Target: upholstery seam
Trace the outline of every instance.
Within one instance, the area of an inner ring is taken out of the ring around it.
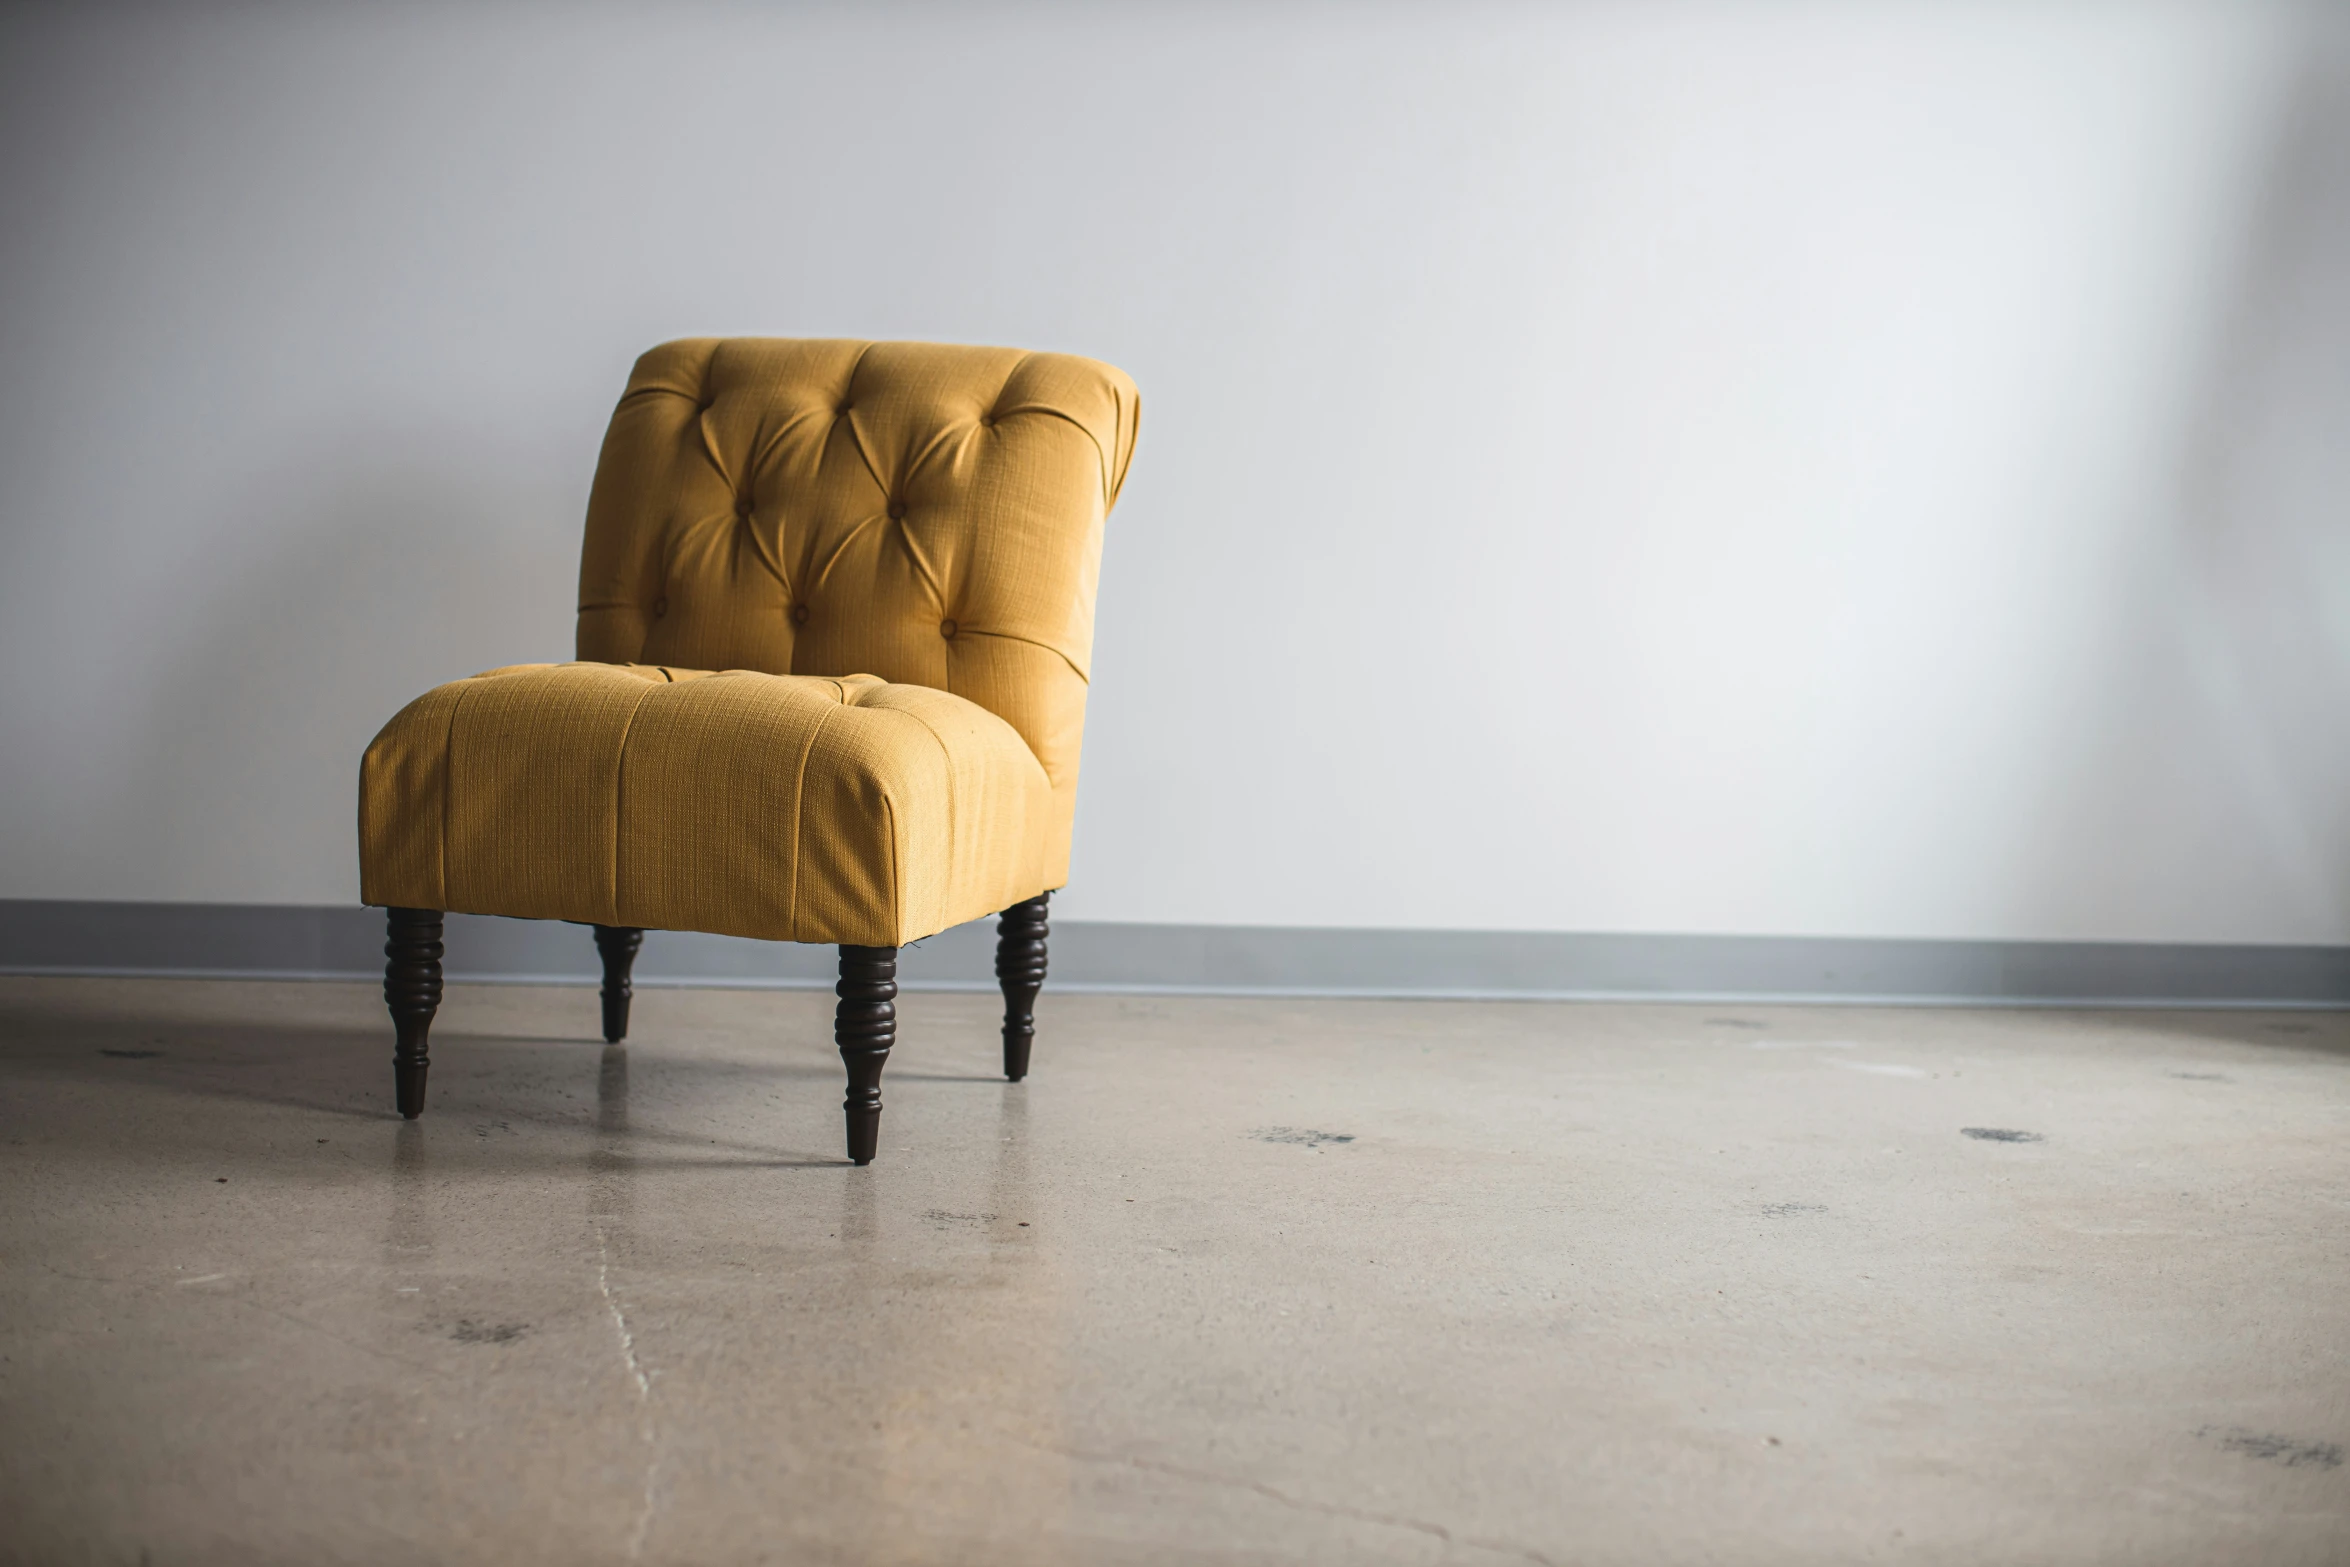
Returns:
[[[811,413],[802,413],[784,421],[754,447],[751,457],[751,467],[755,470],[784,439],[795,426],[816,416]]]
[[[709,409],[699,408],[695,421],[696,430],[700,438],[704,454],[717,473],[722,483],[731,494],[736,488],[734,478],[727,473],[724,461],[717,448],[709,429]]]
[[[443,782],[439,842],[438,900],[445,906],[453,901],[449,875],[449,823],[454,791],[454,741],[457,724],[470,691],[461,691],[452,705],[442,751]]]
[[[916,544],[903,517],[893,519],[906,553],[913,563],[918,577],[928,591],[938,612],[943,616],[946,610],[946,597],[935,572]]]
[[[863,362],[876,344],[872,339],[860,342],[856,358],[852,362],[851,368],[841,394],[846,397],[852,394],[858,376],[861,372]]]
[[[942,617],[946,611],[946,594],[938,575],[917,545],[904,517],[894,518],[903,544],[915,566],[919,577],[929,590],[935,606]],[[938,432],[907,462],[905,478],[910,482],[915,474],[952,435],[953,428],[942,425]],[[886,509],[888,487],[884,485]]]
[[[863,363],[874,345],[869,340],[860,349],[857,359],[853,362],[848,380],[841,396],[850,403],[850,412],[845,416],[852,442],[869,475],[883,494],[886,507],[888,487],[868,451],[854,415],[854,388]]]
[[[938,748],[946,772],[948,791],[948,818],[947,847],[948,873],[953,874],[957,840],[956,827],[960,801],[954,757],[943,738],[933,726],[919,714],[909,709],[896,709],[925,730]],[[931,917],[937,918],[939,910],[932,910]],[[946,901],[942,890],[942,907]]]
[[[800,755],[794,803],[795,811],[790,861],[791,888],[787,903],[787,928],[795,941],[799,940],[801,927],[798,916],[806,800],[805,794],[808,765],[823,731],[838,705],[834,710],[820,710],[815,727],[810,733]]]
[[[958,636],[979,636],[1018,642],[1047,651],[1062,659],[1082,682],[1090,686],[1090,676],[1064,651],[1047,643],[1009,633],[989,631],[958,626]]]
[[[889,486],[880,473],[859,432],[858,433],[853,412],[845,418],[850,427],[851,439],[868,474],[879,492],[882,506],[886,510]]]
[[[817,569],[808,590],[811,596],[825,585],[830,572],[855,539],[876,521],[887,521],[885,514],[869,514],[848,531]]]
[[[999,421],[1008,414],[1037,413],[1063,420],[1084,434],[1095,449],[1105,503],[1114,498],[1116,488],[1111,481],[1112,462],[1100,439],[1089,426],[1064,412],[1045,404],[1023,404],[998,414]]]
[[[891,867],[891,907],[895,915],[889,932],[892,946],[903,945],[898,940],[907,921],[903,887],[903,875],[900,861],[897,818],[893,801],[885,788],[881,794],[882,807],[889,822],[889,836]]]
[[[778,509],[775,548],[771,554],[756,527],[750,526],[749,518],[743,519],[744,527],[750,532],[755,552],[783,587],[788,604],[794,597],[790,575],[782,559],[784,538],[783,513]],[[813,418],[814,414],[803,414],[786,420],[757,445],[752,454],[744,479],[746,484],[755,483],[757,471],[796,426]]]
[[[676,527],[663,528],[659,542],[658,573],[654,589],[654,603],[665,603],[667,584],[673,579],[680,532]],[[643,625],[633,656],[640,659],[643,655],[656,617],[649,613],[652,604],[638,606]]]
[[[752,552],[763,568],[783,586],[788,594],[789,580],[779,558],[770,554],[753,521],[737,512],[730,531],[735,543],[735,548],[739,552],[743,536],[748,536]]]
[[[936,453],[940,446],[957,433],[959,427],[942,423],[939,429],[923,447],[909,458],[906,465],[906,478],[911,479],[916,471]]]
[[[700,359],[697,387],[691,395],[693,427],[699,439],[705,457],[724,483],[726,479],[723,461],[713,441],[708,424],[709,408],[704,400],[716,373],[716,363],[722,340]]]
[[[636,702],[632,704],[621,732],[616,756],[615,775],[613,837],[609,857],[611,884],[611,924],[621,925],[619,899],[620,883],[618,857],[627,767],[627,743],[642,704],[652,695],[653,682],[644,682]]]

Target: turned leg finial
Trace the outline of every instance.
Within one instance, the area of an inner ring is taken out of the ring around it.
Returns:
[[[842,945],[839,950],[840,977],[836,989],[836,1042],[848,1070],[848,1091],[844,1104],[848,1156],[856,1165],[870,1164],[877,1151],[881,1108],[880,1080],[895,1034],[895,967],[899,948]]]
[[[1021,1081],[1028,1071],[1034,1035],[1034,1003],[1047,973],[1048,892],[1004,910],[999,921],[996,972],[1005,1002],[1003,1030],[1004,1074],[1011,1081]]]
[[[411,1120],[422,1114],[429,1066],[427,1036],[442,996],[443,918],[441,911],[395,907],[387,909],[388,933],[384,995],[395,1024],[397,1038],[394,1057],[396,1101],[400,1115]]]
[[[594,938],[602,962],[603,982],[601,993],[603,1038],[607,1044],[622,1042],[627,1036],[632,990],[631,976],[633,964],[642,944],[644,932],[641,928],[595,925]]]

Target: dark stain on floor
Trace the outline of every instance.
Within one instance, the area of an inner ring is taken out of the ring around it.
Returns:
[[[2231,1080],[2223,1074],[2214,1072],[2198,1072],[2180,1071],[2169,1074],[2174,1078],[2192,1081],[2227,1082]]]
[[[118,1059],[136,1060],[160,1057],[164,1052],[153,1049],[133,1049],[101,1048],[98,1052],[101,1056]]]
[[[2036,1132],[2005,1128],[1967,1127],[1961,1129],[1961,1135],[1972,1139],[2006,1143],[2031,1143],[2045,1140],[2044,1135]]]
[[[2225,1427],[2203,1426],[2194,1433],[2199,1439],[2215,1441],[2222,1450],[2279,1463],[2286,1467],[2339,1468],[2343,1461],[2343,1447],[2338,1443],[2301,1440],[2236,1426]]]
[[[510,1322],[495,1324],[478,1323],[470,1319],[460,1319],[453,1327],[449,1337],[460,1343],[509,1343],[523,1336],[528,1330],[528,1324]]]
[[[1768,1216],[1792,1216],[1824,1213],[1828,1211],[1825,1205],[1812,1203],[1790,1202],[1766,1204],[1761,1211]]]
[[[1353,1134],[1338,1134],[1317,1130],[1278,1126],[1259,1128],[1250,1135],[1265,1142],[1310,1146],[1351,1143],[1354,1139]]]

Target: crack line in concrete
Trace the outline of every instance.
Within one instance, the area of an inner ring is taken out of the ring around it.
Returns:
[[[1081,1462],[1115,1465],[1157,1472],[1201,1483],[1247,1490],[1288,1507],[1334,1517],[1346,1518],[1414,1531],[1434,1537],[1450,1549],[1455,1545],[1515,1556],[1541,1567],[1560,1567],[1554,1559],[1532,1549],[1509,1542],[1456,1534],[1445,1526],[1421,1520],[1288,1495],[1262,1482],[1149,1459],[1023,1444]]]
[[[597,1287],[615,1326],[624,1363],[635,1387],[639,1410],[639,1435],[648,1450],[642,1502],[629,1547],[630,1560],[640,1559],[654,1517],[659,1449],[650,1407],[650,1380],[636,1353],[633,1334],[628,1325],[622,1305],[610,1286],[608,1246],[601,1221],[593,1222],[598,1249]]]

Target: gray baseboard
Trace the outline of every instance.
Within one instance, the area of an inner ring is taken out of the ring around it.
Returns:
[[[1199,926],[1057,921],[1052,934],[1051,987],[1064,990],[1416,997],[1826,1002],[1993,1005],[2350,1007],[2350,947],[1972,941]],[[0,973],[374,980],[382,974],[382,913],[356,907],[0,900]],[[832,949],[684,933],[650,933],[635,975],[645,985],[785,987],[830,986],[835,973]],[[597,978],[594,948],[583,929],[561,924],[451,915],[446,973],[453,980],[579,984]],[[993,924],[981,921],[942,933],[905,952],[900,977],[911,988],[992,989]]]

